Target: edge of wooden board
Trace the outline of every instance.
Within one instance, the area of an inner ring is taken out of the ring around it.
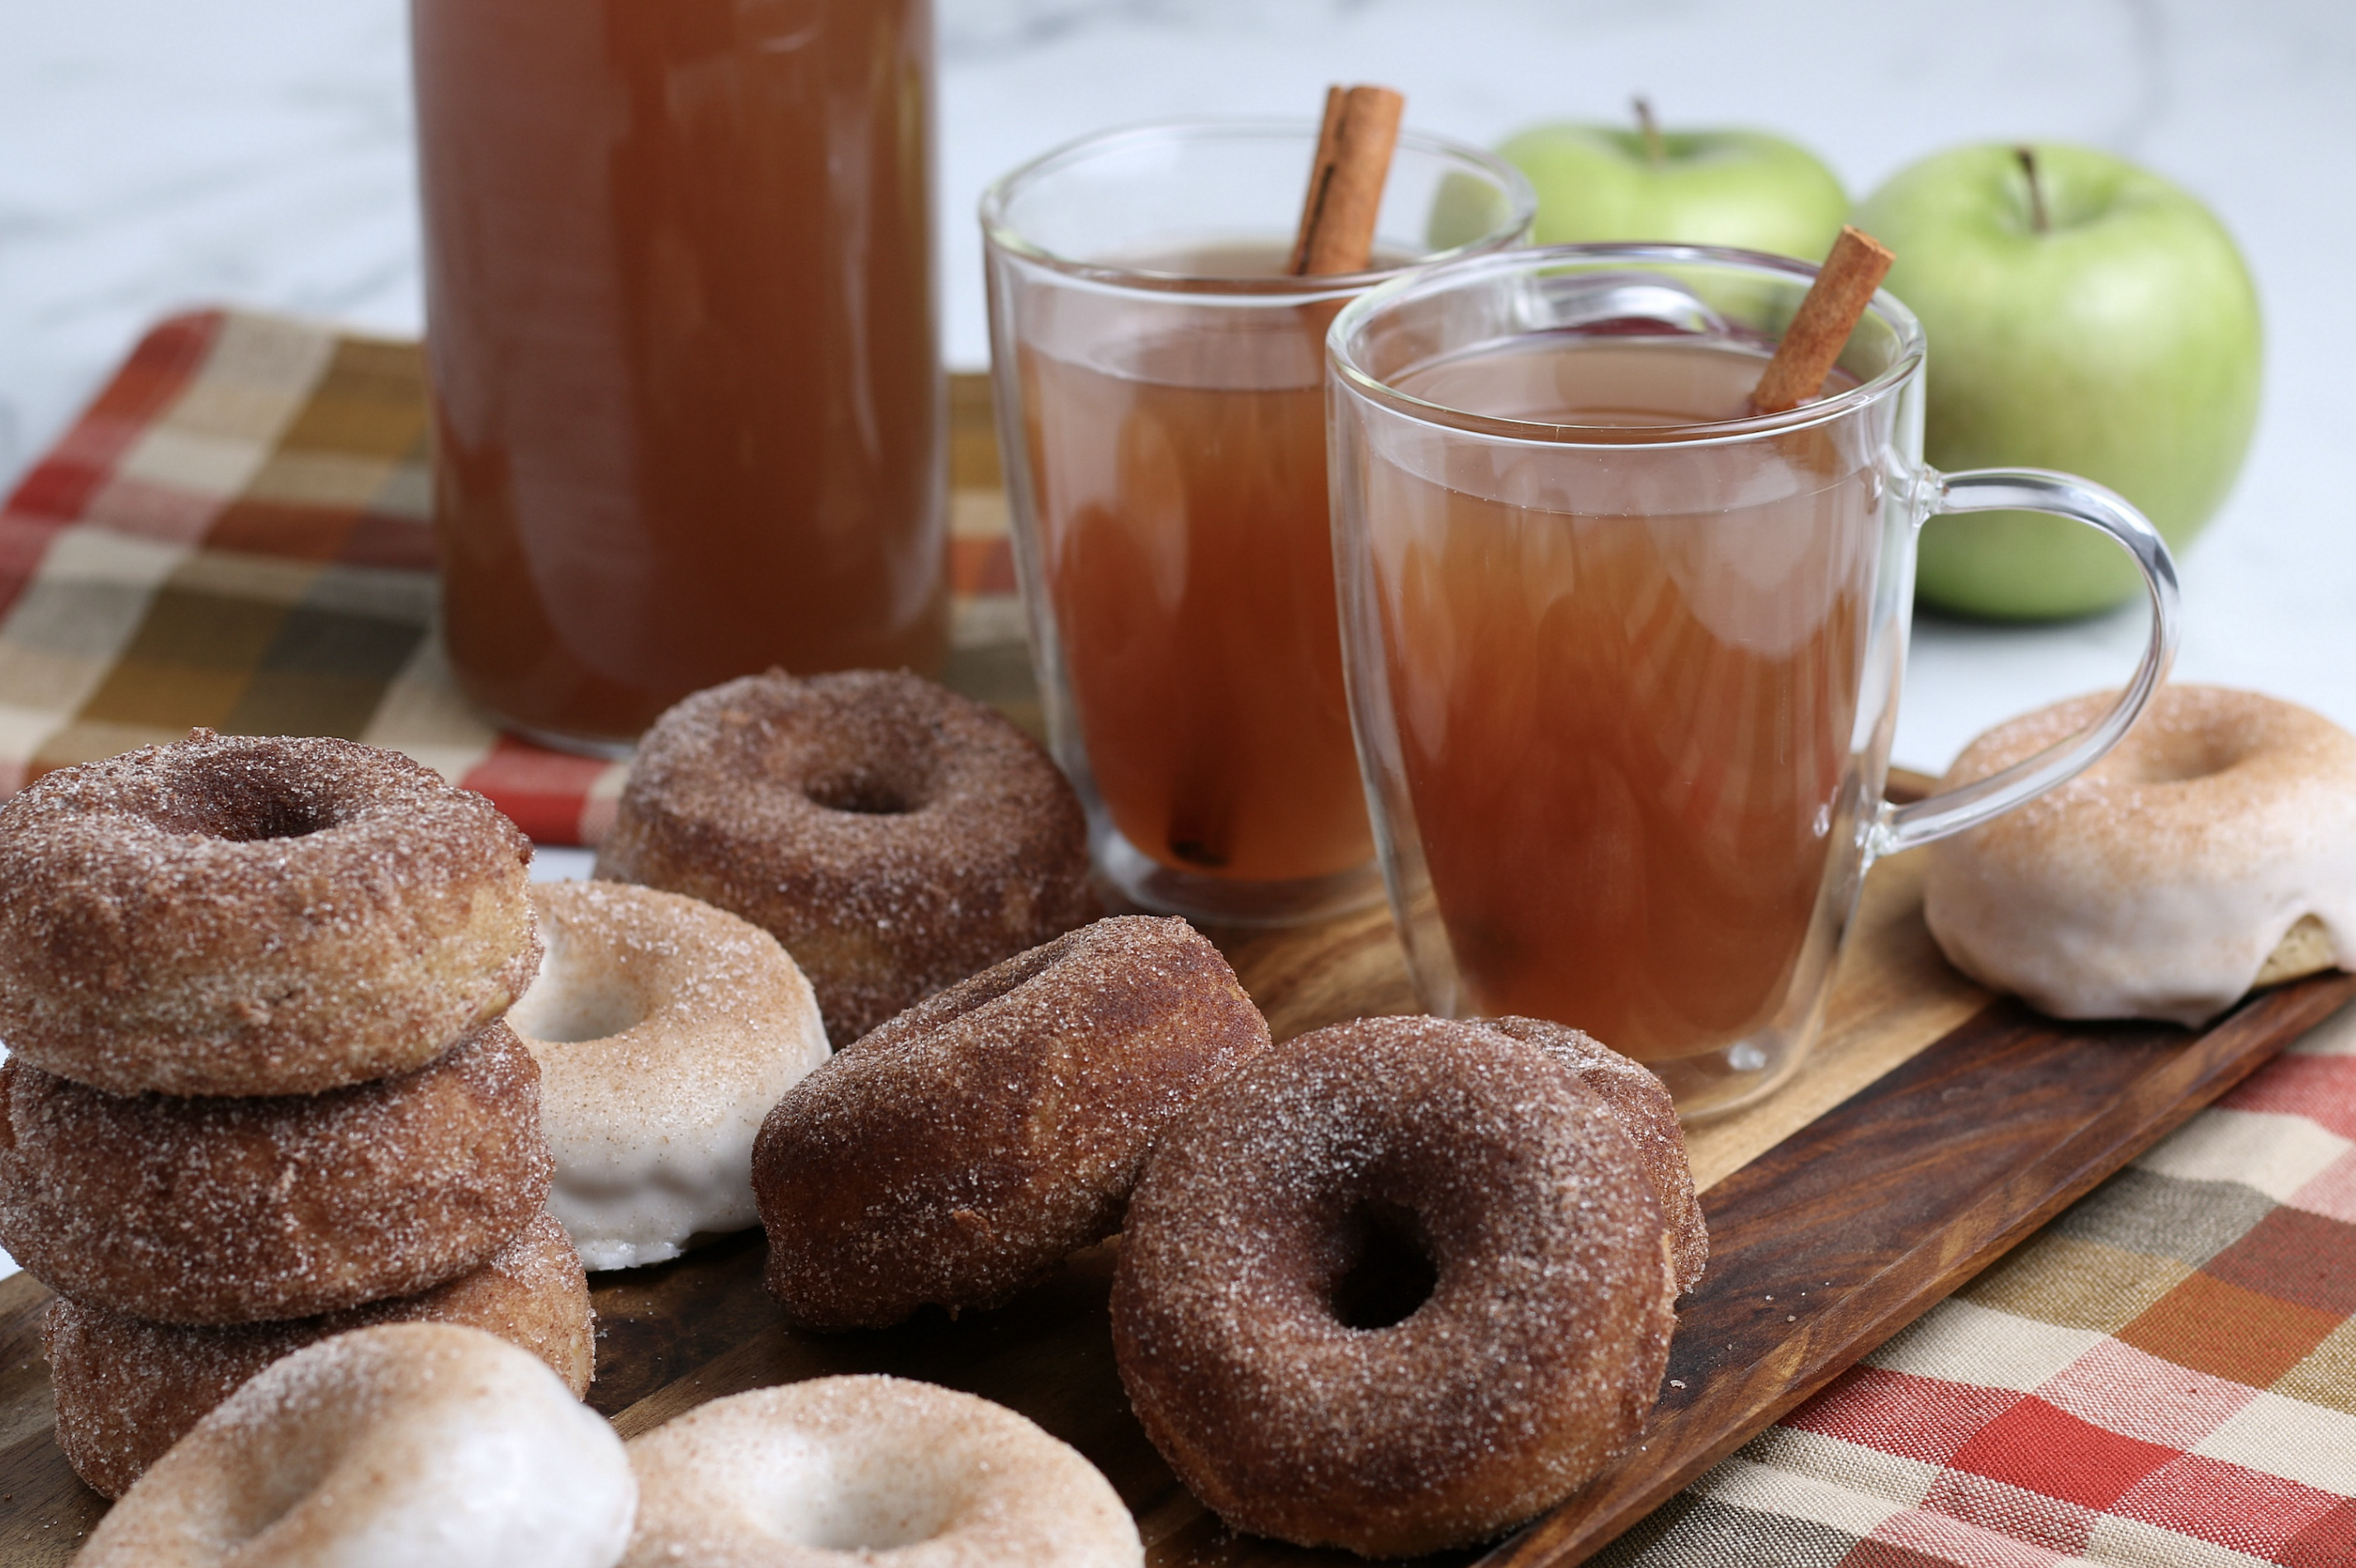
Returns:
[[[1682,1307],[1670,1378],[1641,1447],[1580,1494],[1481,1559],[1484,1568],[1567,1568],[1584,1561],[1938,1302],[2356,995],[2356,975],[2331,973],[2255,996],[2200,1036],[2162,1025],[2069,1026],[2065,1033],[2013,1002],[1999,1002],[1725,1180],[1703,1199],[1714,1239],[1710,1274]],[[1874,1208],[1900,1189],[1902,1174],[1944,1162],[1984,1165],[1995,1180],[1933,1183],[1948,1211],[1901,1250],[1877,1252]],[[1839,1237],[1805,1277],[1779,1273],[1773,1242],[1788,1249],[1810,1234]],[[2072,1108],[2104,1101],[2089,1117]]]

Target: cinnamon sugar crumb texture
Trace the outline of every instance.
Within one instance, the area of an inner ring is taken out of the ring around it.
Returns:
[[[2197,1026],[2227,1009],[2253,988],[2328,967],[2356,968],[2356,737],[2311,711],[2256,693],[2213,687],[2167,685],[2118,746],[2082,776],[2003,816],[1931,847],[1924,918],[1948,961],[1980,983],[2013,993],[2046,1014],[2064,1018],[2149,1017]],[[2115,700],[2097,693],[2011,720],[1971,743],[1941,783],[1945,789],[1983,778],[2084,729]]]
[[[548,1195],[551,1165],[539,1123],[536,1065],[504,1023],[495,1022],[442,1058],[402,1076],[310,1096],[234,1098],[110,1095],[12,1059],[0,1067],[0,1246],[63,1295],[153,1320],[190,1324],[228,1324],[307,1316],[423,1290],[479,1266],[530,1221]]]
[[[1568,1068],[1613,1112],[1641,1159],[1671,1234],[1679,1293],[1690,1292],[1705,1273],[1708,1253],[1708,1237],[1674,1101],[1665,1083],[1648,1069],[1575,1028],[1535,1018],[1506,1016],[1482,1020],[1483,1025],[1545,1050]]]
[[[305,1348],[266,1368],[210,1412],[140,1478],[99,1524],[76,1561],[79,1568],[613,1568],[627,1546],[637,1486],[620,1439],[535,1357],[487,1332],[453,1324],[408,1322],[362,1328]]]
[[[530,1352],[549,1366],[577,1397],[586,1393],[594,1368],[594,1322],[584,1271],[561,1224],[542,1213],[481,1267],[419,1294],[379,1301],[335,1314],[293,1320],[211,1327],[158,1324],[59,1297],[45,1315],[43,1342],[57,1401],[57,1440],[80,1478],[109,1498],[119,1497],[175,1442],[251,1377],[294,1350],[352,1329],[392,1321],[439,1321],[481,1328]]]
[[[49,773],[0,805],[0,1038],[27,1064],[111,1092],[226,1095],[307,1094],[419,1068],[499,1015],[530,979],[538,956],[525,890],[530,841],[488,801],[401,755],[336,739],[227,736],[198,729],[185,740]]]
[[[899,1568],[1141,1568],[1144,1554],[1135,1524],[1110,1484],[1078,1453],[1013,1411],[969,1394],[894,1377],[827,1377],[740,1394],[701,1405],[628,1444],[640,1494],[640,1514],[623,1568],[865,1568],[888,1563]]]
[[[854,671],[798,680],[775,670],[695,693],[665,713],[642,741],[611,831],[600,848],[596,875],[682,893],[744,918],[774,934],[811,981],[832,1042],[841,1047],[925,996],[1090,918],[1085,816],[1066,780],[1038,746],[990,708],[905,671]]]
[[[999,964],[918,1004],[835,1056],[792,1088],[766,1119],[755,1151],[754,1181],[769,1241],[768,1288],[798,1325],[826,1329],[891,1325],[930,1303],[955,1309],[996,1305],[1051,1272],[1067,1255],[1119,1230],[1125,1200],[1154,1138],[1205,1090],[1268,1047],[1268,1027],[1217,950],[1182,919],[1127,916],[1099,921]]]
[[[537,885],[531,897],[547,950],[539,978],[507,1018],[541,1065],[541,1118],[556,1167],[550,1202],[592,1270],[628,1268],[675,1257],[693,1236],[742,1230],[759,1221],[750,1176],[754,1142],[765,1116],[790,1087],[829,1054],[812,988],[776,940],[760,928],[692,898],[623,883],[574,882]]]
[[[1679,1240],[1655,1193],[1654,1174],[1617,1113],[1560,1055],[1484,1023],[1384,1017],[1319,1029],[1265,1053],[1205,1094],[1160,1141],[1131,1200],[1111,1302],[1116,1360],[1141,1422],[1182,1480],[1233,1529],[1375,1556],[1410,1554],[1486,1540],[1560,1500],[1634,1441],[1657,1396],[1673,1326]]]

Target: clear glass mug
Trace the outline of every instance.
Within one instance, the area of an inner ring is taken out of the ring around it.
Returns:
[[[1148,908],[1215,920],[1266,923],[1309,918],[1379,897],[1345,701],[1333,605],[1326,483],[1323,332],[1341,305],[1415,263],[1494,252],[1525,237],[1536,202],[1520,173],[1485,151],[1410,133],[1401,134],[1377,227],[1377,270],[1344,277],[1282,275],[1318,135],[1316,124],[1191,121],[1113,132],[1062,148],[1001,178],[983,198],[997,414],[1018,564],[1053,748],[1086,803],[1097,864],[1127,897]]]
[[[1441,1015],[1534,1015],[1577,1026],[1658,1071],[1688,1118],[1727,1112],[1769,1093],[1797,1069],[1821,1021],[1836,959],[1870,862],[1986,821],[2082,771],[2124,735],[2166,672],[2178,634],[2174,566],[2158,534],[2113,491],[2035,469],[1940,475],[1922,463],[1924,336],[1911,312],[1886,293],[1872,302],[1820,400],[1779,415],[1751,416],[1742,400],[1815,274],[1809,264],[1730,250],[1625,245],[1554,247],[1438,266],[1366,294],[1340,313],[1328,335],[1333,542],[1353,718],[1387,888],[1422,1002]],[[2148,650],[2116,704],[2087,732],[1995,777],[1902,807],[1883,799],[1909,627],[1917,530],[1933,514],[2010,509],[2046,510],[2096,528],[2126,548],[2142,573],[2154,610]]]

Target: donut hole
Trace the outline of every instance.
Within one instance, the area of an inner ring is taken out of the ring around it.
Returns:
[[[1363,1332],[1389,1328],[1413,1316],[1432,1296],[1438,1282],[1438,1268],[1414,1212],[1398,1205],[1373,1200],[1359,1207],[1344,1221],[1340,1253],[1342,1267],[1330,1287],[1330,1304],[1334,1316],[1344,1326]]]
[[[796,1547],[846,1553],[886,1552],[927,1541],[942,1534],[960,1490],[937,1465],[912,1455],[854,1452],[824,1456],[807,1451],[785,1473],[799,1472],[806,1484],[774,1492],[770,1526],[776,1537]]]
[[[888,816],[907,814],[920,809],[923,803],[916,791],[904,788],[899,781],[862,770],[819,777],[803,785],[803,793],[812,803],[825,810],[856,815]]]
[[[604,1039],[625,1033],[644,1021],[649,1013],[646,993],[617,963],[598,963],[552,921],[542,927],[545,949],[537,978],[506,1015],[510,1027],[523,1037],[549,1044],[576,1043]]]
[[[177,821],[165,824],[171,828],[232,843],[249,843],[305,837],[338,825],[343,817],[333,800],[312,791],[287,788],[284,782],[246,775],[214,780],[193,800],[182,800]]]
[[[345,1458],[350,1429],[336,1419],[336,1410],[324,1407],[317,1391],[298,1395],[298,1415],[277,1428],[254,1428],[250,1440],[231,1459],[236,1483],[224,1488],[220,1526],[229,1543],[242,1544],[262,1537],[309,1500]],[[343,1402],[330,1398],[327,1404],[338,1407]]]
[[[2118,748],[2117,774],[2129,783],[2147,786],[2188,783],[2225,772],[2243,762],[2255,747],[2258,738],[2238,725],[2204,725],[2193,726],[2157,726],[2136,732]]]

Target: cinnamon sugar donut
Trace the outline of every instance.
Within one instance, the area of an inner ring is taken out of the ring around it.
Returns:
[[[776,935],[810,979],[833,1043],[846,1045],[924,996],[1084,922],[1091,915],[1085,817],[1068,784],[1042,749],[992,710],[906,672],[850,671],[798,680],[775,670],[693,694],[667,712],[643,739],[595,874],[686,894],[741,916]]]
[[[507,1018],[540,1063],[541,1122],[555,1165],[550,1203],[591,1269],[620,1269],[674,1258],[694,1235],[744,1230],[759,1220],[750,1177],[753,1144],[764,1118],[789,1087],[828,1055],[827,1040],[809,983],[776,940],[757,927],[691,898],[622,883],[541,883],[531,892],[546,950],[540,977]]]
[[[584,1272],[561,1224],[543,1213],[480,1268],[426,1292],[305,1319],[212,1327],[162,1325],[59,1297],[47,1313],[42,1337],[56,1399],[56,1437],[83,1481],[108,1497],[119,1497],[176,1441],[256,1372],[298,1348],[353,1329],[394,1321],[432,1321],[479,1327],[536,1355],[579,1397],[587,1391],[594,1366],[594,1324]]]
[[[629,1443],[639,1487],[639,1517],[622,1568],[1141,1568],[1144,1555],[1135,1523],[1107,1479],[1078,1453],[1017,1412],[970,1394],[886,1376],[838,1376],[762,1389],[707,1403]]]
[[[612,1568],[627,1545],[637,1486],[622,1442],[535,1357],[478,1328],[414,1321],[358,1329],[300,1349],[256,1374],[156,1462],[99,1523],[76,1562],[79,1568]]]
[[[536,1066],[504,1023],[494,1023],[441,1059],[400,1077],[314,1095],[241,1099],[110,1095],[12,1060],[0,1067],[0,1245],[46,1284],[81,1302],[168,1324],[228,1324],[309,1316],[425,1289],[478,1267],[530,1221],[547,1197],[551,1163],[539,1127]]]
[[[2141,1016],[2199,1026],[2257,986],[2330,967],[2356,968],[2356,737],[2308,709],[2244,691],[2174,685],[2163,687],[2119,746],[2083,775],[1999,818],[1932,846],[1923,908],[1929,928],[1951,962],[1982,984],[2014,993],[2042,1012],[2066,1018]],[[1947,789],[1985,777],[2086,728],[2107,708],[2107,694],[2061,703],[1997,726],[1967,747],[1939,787]]]
[[[199,728],[185,741],[52,772],[0,805],[0,1039],[31,1066],[120,1094],[260,1095],[319,1091],[418,1068],[499,1015],[530,980],[537,957],[525,887],[530,843],[490,802],[399,754],[334,739],[223,736]]]
[[[1670,1092],[1656,1074],[1577,1029],[1532,1017],[1507,1016],[1478,1021],[1483,1025],[1544,1049],[1564,1064],[1614,1112],[1639,1155],[1661,1207],[1672,1240],[1678,1292],[1689,1292],[1704,1274],[1709,1247],[1682,1131]]]
[[[1071,1252],[1113,1233],[1150,1144],[1203,1090],[1267,1047],[1268,1027],[1217,950],[1182,919],[1127,917],[1102,920],[1008,961],[919,1004],[838,1054],[792,1089],[766,1119],[755,1149],[753,1178],[768,1239],[767,1286],[796,1324],[826,1329],[891,1325],[929,1302],[953,1309],[995,1305],[1046,1274]]]
[[[1611,1108],[1550,1052],[1478,1023],[1381,1017],[1317,1030],[1267,1053],[1215,1088],[1161,1140],[1131,1201],[1110,1304],[1117,1362],[1141,1423],[1183,1481],[1231,1527],[1305,1545],[1338,1545],[1366,1555],[1406,1555],[1483,1540],[1538,1512],[1583,1484],[1635,1438],[1656,1397],[1674,1324],[1675,1247],[1645,1162]]]

